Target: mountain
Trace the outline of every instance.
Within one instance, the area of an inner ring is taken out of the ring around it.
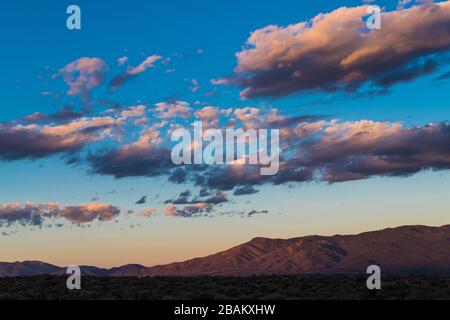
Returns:
[[[357,235],[313,236],[300,237],[284,240],[278,239],[256,238],[246,243],[216,254],[207,257],[194,259],[184,262],[148,268],[147,275],[153,276],[162,275],[238,275],[243,276],[255,274],[333,273],[342,273],[365,272],[368,265],[375,264],[380,265],[383,272],[398,273],[450,273],[450,224],[439,228],[422,226],[406,226],[378,231],[362,233]]]
[[[12,277],[21,276],[30,276],[46,274],[51,274],[59,271],[62,268],[57,266],[38,261],[24,261],[22,262],[16,262],[10,263],[4,262],[0,262],[0,276],[8,276]]]
[[[113,268],[109,270],[109,276],[113,276],[117,277],[124,276],[147,276],[147,267],[137,264],[129,264],[127,265]]]
[[[82,276],[88,276],[103,277],[110,276],[110,269],[101,268],[93,266],[80,266],[80,268]],[[67,268],[62,267],[58,267],[57,271],[50,273],[45,273],[43,274],[48,274],[61,276],[67,274]]]
[[[279,239],[257,238],[228,250],[204,257],[176,263],[151,267],[131,264],[110,269],[104,269],[93,267],[81,267],[83,274],[100,276],[175,276],[214,275],[229,275],[242,276],[268,274],[327,273],[363,273],[370,264],[379,264],[383,273],[395,273],[450,274],[450,225],[439,227],[415,226],[405,226],[352,235],[318,236],[308,236],[289,239]],[[65,274],[64,268],[39,262],[0,263],[0,276],[15,276],[49,274]]]

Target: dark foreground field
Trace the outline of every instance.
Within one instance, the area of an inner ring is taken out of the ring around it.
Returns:
[[[188,277],[130,278],[112,278],[82,277],[82,290],[69,291],[66,287],[66,278],[54,276],[37,276],[35,277],[7,278],[0,278],[0,299],[148,299],[152,300],[191,299],[234,299],[257,300],[312,299],[445,299],[450,300],[450,278],[431,277],[427,276],[401,277],[391,277],[382,279],[382,290],[369,291],[366,287],[365,277],[355,276],[268,276],[241,278],[231,277]]]

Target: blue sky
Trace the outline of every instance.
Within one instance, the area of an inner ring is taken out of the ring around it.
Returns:
[[[449,82],[433,80],[450,70],[447,60],[448,47],[427,49],[427,55],[412,50],[414,58],[398,71],[402,73],[429,58],[437,61],[434,70],[385,87],[387,93],[368,95],[364,86],[359,91],[331,90],[298,90],[291,94],[241,99],[239,93],[244,89],[235,68],[240,65],[236,54],[247,50],[246,42],[253,31],[275,24],[283,31],[286,26],[308,20],[321,13],[327,14],[340,7],[352,8],[364,5],[361,1],[321,1],[313,4],[303,1],[129,1],[78,1],[82,15],[82,30],[70,31],[65,26],[67,1],[19,1],[2,4],[0,23],[2,47],[0,54],[2,73],[0,79],[2,111],[0,121],[5,126],[27,126],[20,119],[38,112],[45,115],[57,113],[64,106],[80,112],[90,108],[84,118],[107,117],[107,110],[119,105],[122,111],[130,106],[143,105],[148,109],[149,126],[162,120],[154,110],[156,103],[179,101],[188,102],[192,114],[208,105],[221,110],[251,107],[261,110],[261,118],[273,107],[285,119],[303,115],[313,115],[324,121],[330,130],[343,123],[357,131],[359,121],[370,121],[376,136],[386,133],[393,123],[402,127],[383,141],[411,148],[414,135],[445,139],[449,117],[448,106]],[[253,186],[260,192],[237,197],[232,195],[233,189],[223,190],[211,187],[210,193],[226,192],[227,201],[214,206],[213,213],[207,217],[165,217],[163,213],[167,204],[185,190],[198,194],[200,187],[187,180],[179,184],[168,181],[169,174],[154,176],[129,176],[119,179],[112,174],[94,174],[87,159],[67,164],[67,152],[56,152],[43,157],[27,156],[12,160],[1,154],[4,150],[0,139],[0,204],[24,203],[43,204],[58,202],[63,207],[99,202],[120,208],[121,214],[101,222],[94,220],[84,224],[67,222],[59,228],[24,223],[0,223],[0,235],[8,250],[0,250],[0,261],[36,259],[63,264],[95,264],[109,266],[133,262],[151,265],[214,252],[257,236],[289,237],[320,233],[349,233],[405,224],[423,224],[438,225],[448,223],[448,171],[448,153],[445,140],[430,151],[424,147],[417,152],[419,170],[407,168],[400,172],[378,172],[379,168],[368,168],[368,175],[339,182],[327,178],[307,179],[303,182],[288,181],[280,185],[262,182]],[[58,72],[81,57],[99,58],[106,66],[102,83],[91,88],[92,100],[86,101],[81,96],[68,94],[69,84]],[[88,144],[75,152],[79,159],[136,141],[145,129],[129,123],[122,128],[126,132],[121,140],[107,139]],[[116,76],[139,65],[149,56],[161,56],[152,66],[123,84],[116,92],[108,92],[108,83]],[[376,1],[371,2],[387,11],[397,11],[398,1]],[[187,118],[167,118],[168,125],[190,123],[196,118],[192,115]],[[159,213],[154,217],[142,217],[131,214],[152,207]],[[229,85],[215,85],[211,80],[228,77],[235,78]],[[50,120],[37,126],[57,126],[63,124]],[[425,125],[430,123],[440,123],[429,134]],[[251,210],[268,212],[243,218]],[[144,205],[134,204],[145,194],[147,201]],[[268,70],[256,70],[253,75],[265,76]],[[378,30],[395,36],[395,29]],[[117,65],[120,57],[127,57],[127,63]],[[111,241],[118,250],[114,255],[110,250]],[[64,254],[64,248],[72,248],[73,255]],[[339,164],[331,168],[344,175]],[[321,170],[329,169],[330,163],[328,159]],[[383,142],[373,148],[380,152]],[[374,83],[378,78],[366,75]],[[29,143],[18,139],[17,145]],[[294,65],[304,57],[297,56]],[[417,133],[407,130],[417,127]],[[243,181],[234,181],[236,187]],[[358,155],[351,154],[347,160]]]

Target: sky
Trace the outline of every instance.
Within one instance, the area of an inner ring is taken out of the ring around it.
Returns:
[[[95,1],[43,1],[5,2],[0,13],[1,65],[0,88],[0,261],[40,260],[61,265],[93,265],[111,267],[134,262],[149,266],[211,254],[258,237],[285,238],[316,234],[326,235],[355,233],[403,225],[421,224],[437,226],[448,224],[450,149],[449,97],[450,1],[322,1],[313,3],[302,1],[110,1],[106,4]],[[205,128],[279,129],[280,135],[280,169],[274,176],[262,176],[254,165],[174,165],[171,161],[171,133],[178,128],[192,129],[193,122],[202,120]],[[68,30],[66,8],[73,3],[81,8],[81,30]],[[373,30],[366,26],[368,5],[381,7],[381,28]]]

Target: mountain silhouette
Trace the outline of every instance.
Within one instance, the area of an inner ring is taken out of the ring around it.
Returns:
[[[107,269],[90,266],[81,266],[83,275],[120,277],[127,276],[186,276],[209,275],[238,276],[313,273],[364,273],[369,265],[379,265],[383,273],[402,274],[450,274],[450,225],[439,227],[417,226],[391,228],[353,235],[317,236],[317,235],[285,239],[255,238],[248,242],[209,256],[169,264],[150,267],[133,264]],[[61,275],[65,274],[65,268],[37,261],[12,262],[0,262],[0,276],[8,277],[50,274]]]

